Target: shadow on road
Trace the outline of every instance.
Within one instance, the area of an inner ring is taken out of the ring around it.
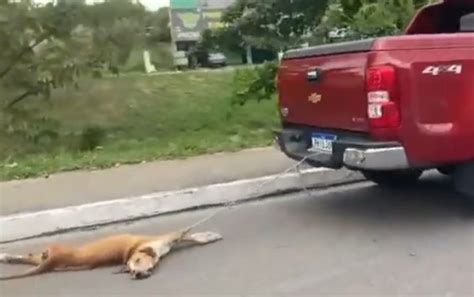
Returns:
[[[443,176],[429,176],[429,178],[422,179],[419,184],[397,189],[387,189],[373,184],[353,190],[332,193],[328,195],[319,196],[302,204],[294,204],[295,212],[299,215],[313,216],[317,212],[328,216],[339,217],[345,220],[349,220],[353,223],[368,223],[389,221],[393,224],[406,224],[422,222],[440,224],[447,220],[457,219],[474,221],[474,204],[453,191],[451,179]]]

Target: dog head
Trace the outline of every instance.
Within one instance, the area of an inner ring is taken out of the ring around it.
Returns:
[[[157,255],[155,251],[150,247],[144,247],[134,252],[127,262],[127,272],[129,272],[133,279],[144,279],[150,277],[152,274],[157,262]]]

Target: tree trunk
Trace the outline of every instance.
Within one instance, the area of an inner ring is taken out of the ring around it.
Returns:
[[[246,46],[247,62],[248,65],[253,65],[252,46],[248,45]]]

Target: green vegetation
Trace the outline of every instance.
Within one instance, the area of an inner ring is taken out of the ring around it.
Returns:
[[[151,13],[131,0],[116,0],[88,6],[81,2],[58,1],[58,5],[35,6],[28,0],[15,1],[0,0],[0,111],[0,180],[46,175],[54,172],[90,168],[104,168],[120,164],[181,157],[267,145],[271,142],[271,129],[278,125],[274,80],[277,67],[275,61],[256,68],[242,68],[237,71],[195,72],[176,74],[143,75],[143,50],[148,50],[158,71],[173,69],[170,47],[169,17],[167,7]],[[348,28],[346,40],[400,33],[419,5],[426,4],[430,0],[270,0],[266,1],[238,0],[223,15],[224,28],[204,32],[202,40],[191,53],[199,56],[213,50],[243,53],[249,48],[270,53],[270,60],[278,52],[304,43],[317,44],[329,42],[328,33],[335,29]]]
[[[44,6],[34,6],[30,0],[13,1],[0,0],[0,43],[2,47],[0,54],[0,88],[7,91],[0,99],[0,107],[10,108],[37,96],[49,97],[53,90],[76,84],[80,77],[92,74],[96,78],[108,72],[118,74],[124,70],[126,64],[140,56],[131,59],[131,53],[143,53],[143,49],[148,49],[158,57],[157,68],[167,68],[172,60],[169,51],[163,51],[161,44],[170,43],[170,35],[167,25],[169,20],[167,8],[154,12],[146,11],[144,7],[129,0],[106,1],[95,5],[85,5],[83,1],[60,1],[56,6],[50,3]]]
[[[237,150],[246,148],[269,145],[271,141],[271,129],[275,127],[278,121],[275,102],[252,103],[242,106],[232,104],[232,98],[234,73],[230,71],[215,71],[151,76],[147,77],[138,75],[98,80],[81,80],[79,91],[65,90],[53,92],[50,102],[30,101],[24,107],[28,114],[35,114],[35,120],[22,121],[18,110],[14,121],[8,121],[11,112],[1,114],[0,154],[1,180],[22,178],[49,174],[54,172],[86,168],[103,168],[121,164],[161,159],[186,157],[198,154]]]
[[[427,4],[434,1],[428,0],[333,0],[330,1],[323,18],[312,37],[312,42],[321,43],[349,40],[354,40],[364,38],[401,34],[418,9]],[[336,28],[347,28],[347,36],[341,39],[331,40],[328,36],[329,32]]]

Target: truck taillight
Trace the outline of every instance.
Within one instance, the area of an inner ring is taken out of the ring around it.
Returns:
[[[399,102],[397,91],[396,76],[395,68],[390,66],[377,66],[368,69],[366,78],[367,86],[368,112],[369,121],[371,128],[395,128],[399,127],[401,119],[400,115]]]

